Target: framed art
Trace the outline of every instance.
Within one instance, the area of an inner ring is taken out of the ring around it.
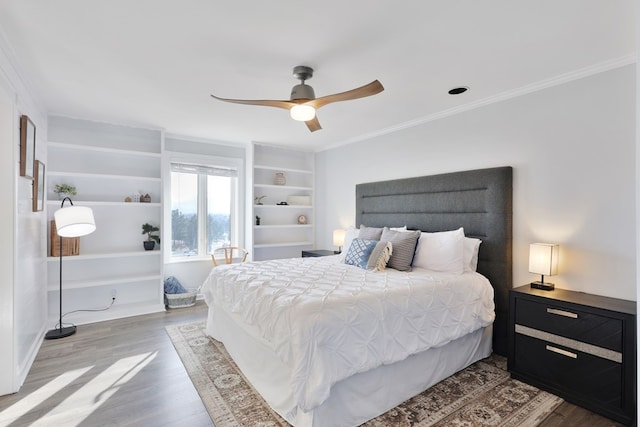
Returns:
[[[34,124],[26,115],[22,115],[20,121],[20,176],[33,180],[34,176],[35,158],[35,145],[36,141],[35,134],[36,129]]]
[[[40,160],[35,160],[34,169],[33,192],[33,212],[38,212],[43,210],[44,205],[45,183],[45,164],[39,161]]]

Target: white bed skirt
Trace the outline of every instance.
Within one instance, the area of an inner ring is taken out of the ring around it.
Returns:
[[[411,356],[404,360],[347,378],[333,385],[328,399],[310,412],[304,412],[296,406],[290,386],[290,370],[280,360],[265,342],[250,335],[222,308],[215,306],[209,309],[206,328],[207,334],[224,343],[225,347],[245,376],[271,407],[292,425],[299,427],[307,426],[322,427],[356,426],[385,412],[471,364],[490,355],[492,350],[492,326],[483,328],[442,346]]]

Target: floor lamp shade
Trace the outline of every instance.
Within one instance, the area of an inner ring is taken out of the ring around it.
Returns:
[[[72,206],[58,209],[54,214],[56,226],[57,234],[62,237],[78,237],[87,235],[95,231],[96,227],[92,209],[88,207]]]
[[[94,217],[92,209],[87,207],[74,206],[70,198],[65,197],[61,204],[61,208],[54,213],[57,234],[60,238],[59,290],[59,322],[56,328],[48,331],[45,335],[45,339],[54,339],[63,338],[75,334],[76,330],[76,325],[63,327],[62,318],[62,284],[63,280],[62,269],[62,263],[63,257],[62,252],[62,242],[64,238],[85,236],[91,233],[96,229]],[[71,206],[65,208],[64,203],[68,200]]]

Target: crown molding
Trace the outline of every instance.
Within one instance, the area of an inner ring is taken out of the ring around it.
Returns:
[[[375,131],[359,135],[355,137],[325,146],[316,150],[318,152],[324,151],[389,134],[475,109],[549,88],[587,77],[637,63],[637,54],[631,54],[576,70],[514,89],[429,115]]]

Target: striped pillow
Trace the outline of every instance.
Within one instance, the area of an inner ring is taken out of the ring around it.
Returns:
[[[380,240],[381,241],[391,242],[393,248],[393,252],[386,267],[393,268],[400,271],[411,271],[411,266],[417,242],[420,236],[420,230],[410,231],[393,231],[386,227],[383,230]]]
[[[358,238],[354,238],[346,254],[344,262],[346,264],[353,265],[368,270],[380,271],[384,270],[392,252],[392,247],[391,243],[372,240],[365,240]]]
[[[382,228],[372,227],[368,227],[361,224],[360,227],[358,237],[362,239],[369,240],[375,240],[379,241],[383,230]]]

